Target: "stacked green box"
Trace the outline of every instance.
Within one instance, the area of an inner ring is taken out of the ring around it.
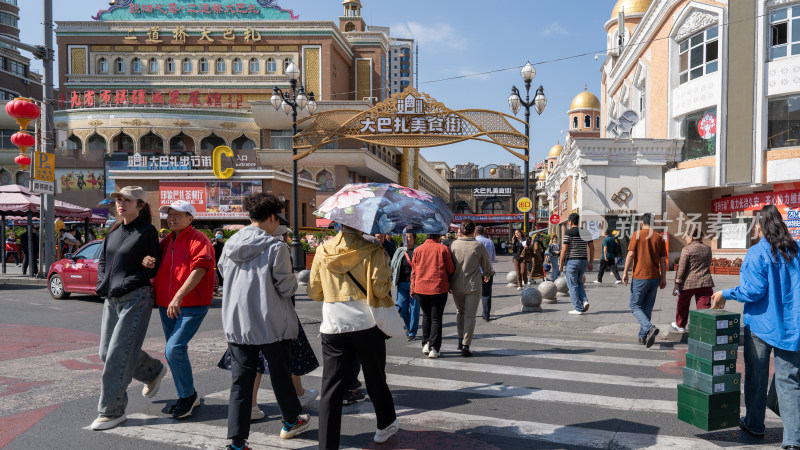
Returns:
[[[678,419],[708,431],[733,427],[738,424],[740,411],[741,374],[736,372],[736,363],[740,330],[740,315],[722,310],[707,309],[690,311],[689,339],[689,351],[686,356],[686,365],[683,369],[683,384],[678,386]]]

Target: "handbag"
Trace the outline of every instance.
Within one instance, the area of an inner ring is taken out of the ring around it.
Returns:
[[[406,329],[403,320],[398,311],[395,307],[375,308],[370,306],[369,310],[379,330],[385,334],[387,339],[391,337],[395,337],[406,336]],[[354,283],[366,296],[367,294],[366,290],[360,282],[359,283],[349,270],[347,274]]]

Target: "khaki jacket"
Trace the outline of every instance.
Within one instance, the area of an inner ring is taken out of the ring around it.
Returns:
[[[458,293],[466,293],[478,291],[482,288],[482,277],[490,277],[494,274],[488,252],[484,246],[472,236],[468,238],[459,238],[451,244],[450,249],[455,267],[455,270],[450,279],[450,284],[451,292]]]

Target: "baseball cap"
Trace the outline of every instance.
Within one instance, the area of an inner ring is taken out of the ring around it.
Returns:
[[[188,213],[192,216],[196,218],[196,211],[195,207],[188,202],[184,200],[178,200],[169,205],[161,206],[159,210],[161,214],[167,214],[169,209],[173,209],[177,211]]]
[[[146,192],[142,187],[138,186],[126,186],[116,192],[110,194],[110,198],[114,199],[119,198],[125,198],[131,200],[141,200],[145,203],[147,201],[146,196]]]
[[[279,225],[286,226],[290,225],[289,224],[289,222],[281,213],[277,212],[273,212],[279,219]]]

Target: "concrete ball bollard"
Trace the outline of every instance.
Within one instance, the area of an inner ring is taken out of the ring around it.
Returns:
[[[542,293],[543,301],[552,304],[557,303],[557,298],[556,300],[557,292],[557,288],[556,284],[550,281],[544,281],[538,285],[538,290]]]
[[[554,283],[556,287],[558,292],[563,294],[569,292],[567,284],[566,279],[565,277],[560,277],[556,279]]]
[[[530,287],[523,290],[521,296],[522,312],[542,312],[541,304],[542,302],[542,296],[541,292],[537,288]]]
[[[508,283],[516,283],[517,275],[516,271],[513,270],[507,273],[506,279]]]
[[[299,284],[306,284],[309,282],[310,278],[310,270],[305,269],[297,273],[297,279]]]

